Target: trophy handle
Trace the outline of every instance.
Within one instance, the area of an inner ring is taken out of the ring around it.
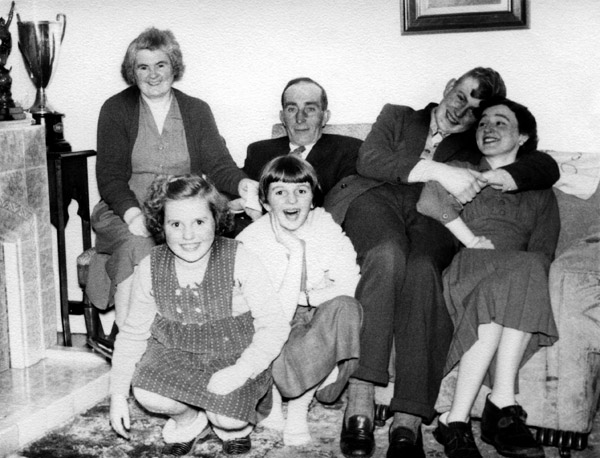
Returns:
[[[58,22],[61,22],[62,24],[61,45],[64,38],[65,33],[66,29],[66,17],[64,14],[60,13],[58,13],[56,18]]]

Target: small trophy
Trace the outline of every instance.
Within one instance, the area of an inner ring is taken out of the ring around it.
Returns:
[[[0,18],[0,121],[9,121],[27,118],[22,108],[16,107],[11,94],[12,79],[10,75],[10,69],[6,69],[5,65],[12,49],[12,39],[9,29],[12,19],[15,4],[13,0],[7,20]]]
[[[22,22],[17,12],[17,22],[19,41],[19,47],[30,78],[37,90],[35,102],[29,110],[37,124],[46,125],[46,143],[51,151],[62,152],[71,150],[70,145],[64,140],[62,119],[64,115],[53,110],[48,103],[46,95],[46,88],[57,65],[59,50],[64,37],[66,25],[66,16],[58,13],[56,21],[36,21]]]

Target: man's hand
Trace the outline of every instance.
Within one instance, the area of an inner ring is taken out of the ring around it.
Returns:
[[[128,226],[130,233],[137,236],[147,237],[151,236],[145,224],[145,219],[143,214],[141,210],[136,207],[132,207],[127,210],[124,215],[123,219]]]
[[[110,423],[112,427],[118,434],[126,439],[130,438],[128,431],[130,428],[130,419],[128,403],[126,397],[121,395],[112,395],[110,399]]]
[[[486,179],[488,185],[495,189],[500,190],[504,192],[517,190],[517,186],[512,176],[509,172],[504,169],[498,168],[499,169],[490,170],[482,173]]]
[[[471,201],[481,190],[486,185],[487,181],[486,177],[482,173],[472,170],[450,166],[446,166],[437,173],[433,180],[437,181],[451,194],[461,203],[464,204]]]

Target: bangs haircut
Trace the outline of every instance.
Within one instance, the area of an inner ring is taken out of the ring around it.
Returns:
[[[309,183],[313,194],[313,203],[318,206],[322,205],[323,197],[316,172],[311,164],[304,160],[294,155],[285,155],[273,159],[265,165],[261,173],[259,184],[259,198],[262,204],[268,203],[268,193],[270,185],[277,182],[292,183]]]

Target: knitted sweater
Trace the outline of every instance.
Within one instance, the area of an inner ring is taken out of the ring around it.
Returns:
[[[128,183],[132,173],[131,156],[137,138],[140,109],[140,92],[138,86],[132,86],[108,99],[101,108],[97,132],[97,150],[96,175],[100,196],[116,214],[122,217],[128,209],[139,205],[135,195],[129,187]],[[178,90],[173,88],[173,93],[178,103],[183,120],[192,173],[205,174],[212,180],[220,191],[234,195],[238,194],[238,185],[241,179],[246,177],[233,160],[218,130],[211,110],[207,103],[199,99],[191,97]]]

